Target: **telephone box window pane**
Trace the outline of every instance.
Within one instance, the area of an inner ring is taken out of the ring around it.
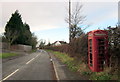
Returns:
[[[106,40],[104,39],[98,39],[99,42],[104,42]]]
[[[90,39],[89,42],[90,46],[92,46],[92,39]]]
[[[105,55],[103,54],[99,54],[99,56],[103,57]]]
[[[101,61],[100,64],[103,65],[104,63],[104,61]]]
[[[90,64],[90,66],[93,66],[92,61],[93,61],[92,58],[92,39],[90,39],[89,42],[89,54],[90,60],[89,58]]]
[[[105,57],[104,58],[105,54],[105,39],[98,39],[98,46],[99,58],[99,67],[102,71],[103,69],[103,68]]]
[[[90,53],[92,53],[92,50],[90,50]]]
[[[99,67],[102,71],[103,69],[103,65],[100,65]]]
[[[106,48],[104,46],[100,46],[99,49],[100,50],[104,50]]]
[[[90,52],[90,60],[92,60],[92,54]]]

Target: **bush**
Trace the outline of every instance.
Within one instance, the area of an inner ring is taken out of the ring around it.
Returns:
[[[90,78],[90,79],[95,80],[110,80],[111,79],[111,75],[107,74],[109,73],[101,72],[96,73],[98,72],[95,72],[94,74],[93,72]]]
[[[118,70],[120,70],[120,64],[119,66],[120,59],[119,61],[120,57],[120,26],[115,26],[117,27],[108,27],[107,32],[108,30],[108,36],[109,42],[108,40],[109,47],[108,48],[109,52],[108,50],[109,54],[108,52],[109,56],[109,66],[111,69],[111,74],[116,73],[114,72],[118,72],[115,74],[119,73],[118,74],[120,78],[120,74]]]
[[[80,58],[80,60],[86,63],[88,62],[86,62],[87,60],[87,51],[88,53],[87,44],[87,35],[84,34],[82,35],[78,38],[73,39],[71,43],[70,44],[70,50],[69,54],[74,57]]]
[[[114,27],[116,28],[108,27],[107,32],[108,30],[108,43],[109,45],[108,50],[109,50],[108,52],[110,60],[109,63],[110,63],[109,67],[110,66],[109,70],[106,71],[105,69],[103,72],[97,73],[95,73],[87,70],[89,69],[86,64],[87,64],[88,59],[87,54],[88,51],[87,46],[88,42],[87,44],[87,34],[83,34],[79,37],[78,38],[74,38],[71,42],[71,43],[59,46],[58,46],[51,47],[47,48],[55,51],[58,51],[69,54],[69,56],[73,57],[75,60],[75,57],[78,61],[82,62],[83,66],[82,64],[83,67],[78,66],[80,67],[79,69],[81,69],[77,71],[81,72],[84,75],[89,75],[91,76],[91,80],[105,80],[114,79],[116,80],[120,78],[120,67],[119,62],[120,62],[119,58],[120,60],[120,54],[119,56],[120,52],[120,27],[116,27],[118,26]],[[77,68],[73,68],[75,67],[75,64],[70,64],[74,61],[69,61],[71,62],[65,62],[69,67],[69,68],[73,70],[77,70]],[[115,76],[118,75],[118,77]],[[90,75],[91,74],[93,75]]]
[[[72,42],[68,44],[64,44],[59,46],[50,46],[45,48],[50,49],[54,51],[57,51],[69,54],[71,57],[79,58],[80,60],[87,63],[86,60],[87,62],[87,35],[86,34],[82,34],[79,38],[76,38],[71,41]]]

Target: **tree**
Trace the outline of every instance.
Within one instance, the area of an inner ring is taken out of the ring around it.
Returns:
[[[43,49],[45,46],[46,41],[45,43],[45,41],[41,39],[40,41],[39,48]]]
[[[32,47],[32,49],[35,49],[38,42],[37,43],[37,38],[33,32],[32,34],[32,38],[30,44]]]
[[[120,27],[119,26],[113,27],[109,26],[108,29],[108,34],[109,42],[108,40],[109,45],[108,49],[109,48],[110,64],[110,67],[114,68],[112,67],[117,68],[119,66],[118,63],[119,61],[120,63],[119,57],[120,59]]]
[[[51,46],[50,40],[47,45],[47,46]]]
[[[77,25],[71,25],[71,40],[75,39],[73,38],[78,38],[80,36],[84,33],[82,29],[81,28],[76,26]]]
[[[82,24],[86,16],[81,15],[81,10],[83,6],[84,5],[79,5],[79,3],[76,3],[76,6],[72,12],[71,14],[71,4],[70,0],[69,1],[69,15],[65,20],[68,24],[69,22],[69,34],[70,32],[69,37],[69,41],[72,42],[70,41],[76,37],[79,37],[83,32],[81,28],[80,29],[79,25]]]
[[[69,51],[70,55],[74,57],[75,56],[79,58],[83,58],[86,63],[87,60],[87,52],[88,48],[87,50],[88,46],[87,47],[88,43],[87,45],[88,42],[87,37],[88,39],[87,34],[84,33],[82,34],[81,35],[79,38],[75,38],[70,42]]]
[[[6,42],[6,39],[3,32],[0,36],[0,42]]]
[[[20,33],[24,32],[23,31],[22,27],[23,29],[23,23],[21,17],[21,16],[18,12],[18,11],[17,9],[13,15],[12,13],[12,16],[8,22],[7,23],[5,27],[5,33],[4,34],[6,39],[9,44],[9,49],[10,47],[10,45],[19,37]]]
[[[0,42],[2,42],[2,37],[4,36],[0,35]]]
[[[18,44],[29,45],[33,47],[31,48],[35,48],[37,43],[37,37],[33,34],[35,33],[31,33],[30,28],[30,26],[26,23],[23,24],[21,16],[18,12],[18,10],[16,10],[15,13],[13,13],[11,18],[10,19],[7,23],[5,27],[5,33],[4,34],[5,38],[9,44],[9,49],[10,47],[10,45],[14,44]]]
[[[32,33],[31,33],[29,25],[26,23],[23,24],[23,28],[22,32],[19,36],[14,42],[14,44],[21,44],[26,45],[30,45],[32,37]]]
[[[26,23],[24,24],[25,30],[24,34],[25,40],[26,41],[24,41],[26,45],[30,45],[31,42],[30,42],[32,38],[32,34],[30,30],[30,26]]]

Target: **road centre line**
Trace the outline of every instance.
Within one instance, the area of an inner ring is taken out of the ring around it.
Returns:
[[[0,82],[1,82],[7,79],[13,75],[20,70],[18,69],[16,70],[6,77],[1,81]]]
[[[37,56],[35,58],[39,56],[37,54]]]
[[[33,58],[26,63],[27,64],[28,64],[36,58]]]
[[[5,79],[0,80],[0,82],[4,81],[5,80],[6,80],[20,70],[18,69],[16,70],[4,78]],[[26,63],[27,64],[28,64],[32,61],[37,57],[38,57],[38,55],[34,58],[33,58]]]

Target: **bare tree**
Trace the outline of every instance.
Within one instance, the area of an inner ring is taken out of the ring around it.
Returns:
[[[10,50],[10,47],[13,42],[18,36],[18,33],[15,29],[14,32],[8,28],[7,27],[7,32],[5,34],[6,36],[5,37],[8,43],[9,47]]]
[[[42,49],[45,47],[46,41],[42,39],[39,41],[40,45],[39,43],[39,48]]]
[[[75,9],[74,7],[71,13],[71,1],[69,0],[69,15],[65,20],[68,24],[69,22],[69,41],[70,43],[72,39],[79,36],[83,33],[82,29],[78,26],[81,24],[82,24],[86,17],[86,16],[81,15],[81,10],[83,6],[84,5],[80,5],[77,1],[76,4]]]

